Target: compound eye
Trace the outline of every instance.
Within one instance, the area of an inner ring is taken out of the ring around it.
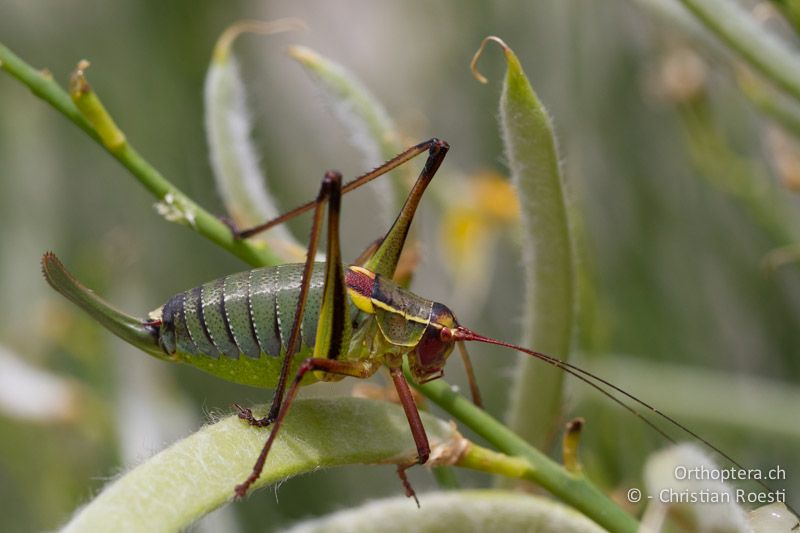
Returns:
[[[446,340],[443,336],[444,328],[440,331],[436,331],[436,328],[429,326],[418,343],[416,350],[419,365],[425,369],[439,369],[443,367],[447,357],[453,346],[452,340]]]

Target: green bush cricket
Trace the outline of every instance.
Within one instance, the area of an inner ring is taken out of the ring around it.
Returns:
[[[238,238],[247,238],[308,211],[315,212],[305,262],[251,270],[226,276],[178,294],[144,320],[114,310],[69,274],[54,254],[46,253],[42,260],[43,273],[52,287],[77,304],[111,332],[158,359],[187,363],[227,381],[275,389],[269,413],[261,419],[238,405],[239,417],[254,426],[272,428],[248,478],[234,488],[236,497],[242,498],[260,475],[274,441],[301,385],[321,381],[336,381],[348,376],[366,379],[386,365],[407,418],[417,450],[417,460],[396,467],[408,497],[417,498],[404,473],[410,466],[427,462],[431,449],[402,368],[405,359],[416,382],[422,383],[443,377],[444,364],[457,345],[467,370],[474,402],[480,406],[480,397],[464,343],[469,340],[499,345],[531,355],[580,379],[629,411],[670,441],[674,439],[608,390],[624,395],[694,437],[736,465],[736,461],[686,427],[608,381],[559,359],[479,334],[459,324],[446,305],[420,297],[392,281],[411,224],[421,198],[450,148],[446,142],[434,138],[413,146],[377,168],[343,185],[339,172],[327,171],[316,198],[264,224],[245,230],[231,229]],[[339,220],[341,196],[403,164],[426,151],[428,158],[392,227],[384,237],[369,247],[352,265],[343,265],[339,245]],[[314,262],[326,205],[328,226],[326,262]]]

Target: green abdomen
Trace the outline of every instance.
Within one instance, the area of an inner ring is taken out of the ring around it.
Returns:
[[[272,387],[277,381],[283,356],[286,352],[298,302],[303,264],[287,264],[232,274],[176,295],[163,306],[159,342],[163,349],[177,358],[224,379],[253,386]],[[293,361],[296,365],[311,354],[315,341],[324,281],[324,264],[316,263],[313,273],[301,328],[300,342]]]

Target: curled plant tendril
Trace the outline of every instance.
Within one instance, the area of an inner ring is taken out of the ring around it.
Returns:
[[[237,37],[243,33],[271,34],[297,30],[307,30],[308,27],[302,19],[294,17],[289,17],[268,21],[264,21],[248,19],[242,20],[235,23],[228,27],[220,37],[217,42],[214,49],[213,56],[215,61],[220,61],[226,58],[233,42]]]
[[[488,36],[483,39],[479,48],[474,55],[470,63],[470,68],[473,75],[480,83],[484,84],[488,83],[488,79],[479,72],[477,68],[477,63],[482,54],[487,43],[491,41],[498,43],[503,48],[504,52],[508,52],[510,49],[506,43],[500,38],[496,36]]]

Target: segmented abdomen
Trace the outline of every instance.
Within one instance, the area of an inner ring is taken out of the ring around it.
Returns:
[[[159,341],[163,349],[170,354],[178,352],[190,355],[203,355],[217,359],[221,356],[237,360],[241,354],[256,360],[263,354],[275,357],[281,356],[287,348],[299,296],[303,264],[287,264],[232,274],[176,295],[163,306]],[[324,282],[324,264],[316,263],[313,272],[301,330],[301,338],[297,350],[314,345]]]

